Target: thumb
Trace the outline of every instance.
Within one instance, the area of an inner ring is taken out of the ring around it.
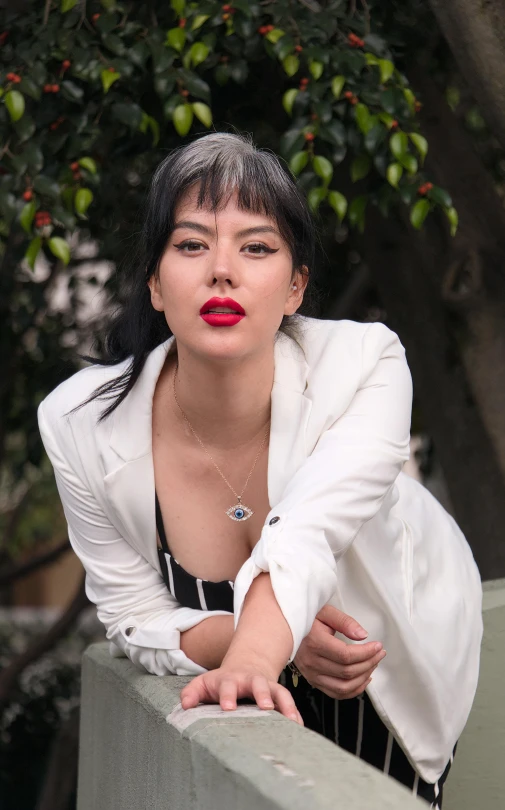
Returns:
[[[368,637],[368,632],[353,618],[347,614],[330,605],[325,605],[318,614],[317,617],[320,621],[326,624],[334,630],[339,632],[351,639],[363,640]]]

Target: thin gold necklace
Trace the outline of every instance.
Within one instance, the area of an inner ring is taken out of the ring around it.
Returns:
[[[239,521],[244,521],[250,518],[254,513],[252,509],[242,503],[242,496],[246,488],[268,437],[270,419],[268,423],[266,432],[256,456],[252,467],[240,494],[235,491],[218,466],[211,455],[205,447],[202,441],[195,431],[179,403],[177,397],[175,384],[178,370],[178,364],[176,364],[175,371],[173,377],[173,392],[176,403],[180,410],[182,415],[193,434],[207,455],[218,472],[237,499],[237,503],[229,508],[226,513],[232,520]]]

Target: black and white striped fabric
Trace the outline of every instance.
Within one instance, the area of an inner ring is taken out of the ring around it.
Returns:
[[[442,810],[443,786],[451,766],[456,748],[443,774],[435,784],[425,783],[412,766],[397,741],[378,716],[366,692],[351,700],[335,700],[311,685],[302,677],[295,688],[293,684],[290,671],[287,666],[278,679],[292,694],[306,726],[329,739],[401,783],[410,789],[414,795],[427,801],[433,810]],[[157,528],[161,546],[158,550],[162,574],[168,589],[181,605],[196,609],[233,611],[233,581],[226,580],[217,582],[197,578],[189,574],[173,557],[168,545],[157,493],[155,503]]]

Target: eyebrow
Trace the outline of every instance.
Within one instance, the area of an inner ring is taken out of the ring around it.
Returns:
[[[272,226],[264,224],[252,227],[238,231],[235,235],[238,238],[242,238],[257,233],[271,233],[275,235],[280,236],[279,232]],[[182,221],[176,223],[173,230],[186,228],[195,230],[203,234],[211,237],[215,235],[215,232],[210,228],[200,223],[189,221]]]

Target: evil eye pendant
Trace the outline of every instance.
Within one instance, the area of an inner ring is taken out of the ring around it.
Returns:
[[[233,520],[238,521],[244,521],[248,519],[253,515],[253,511],[249,508],[243,504],[238,503],[226,510],[226,514]]]

